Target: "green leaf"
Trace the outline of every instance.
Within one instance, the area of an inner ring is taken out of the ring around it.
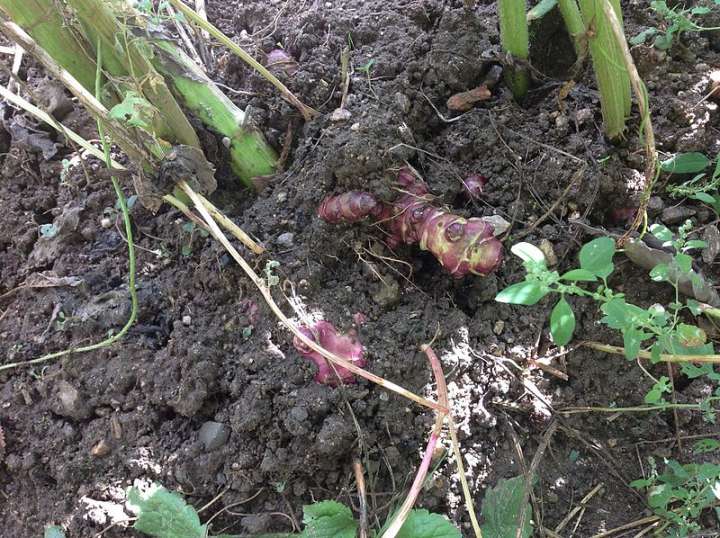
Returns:
[[[661,170],[665,172],[681,174],[688,173],[695,173],[700,172],[707,168],[712,162],[703,153],[695,152],[677,154],[671,158],[660,163]]]
[[[128,503],[136,507],[138,512],[138,517],[134,525],[135,529],[156,538],[204,538],[207,533],[206,525],[201,525],[198,515],[194,508],[186,503],[181,496],[155,484],[148,490],[142,493],[139,489],[132,487],[128,492]]]
[[[605,315],[601,321],[610,327],[616,329],[623,330],[627,328],[633,328],[641,321],[649,320],[651,316],[650,312],[635,305],[626,303],[624,298],[616,297],[601,306],[601,310]]]
[[[575,317],[572,309],[563,296],[562,296],[551,312],[550,321],[550,330],[554,343],[559,346],[563,346],[570,342],[572,338],[575,329],[576,323]]]
[[[537,247],[529,243],[523,242],[515,244],[511,248],[511,252],[520,258],[525,262],[532,262],[546,266],[546,260],[543,252]]]
[[[138,127],[153,134],[153,125],[159,118],[159,110],[137,92],[130,90],[126,92],[125,97],[122,102],[112,107],[109,112],[109,117],[125,123],[132,127]]]
[[[653,388],[646,394],[644,399],[645,403],[652,404],[658,404],[666,402],[663,397],[664,393],[671,393],[671,388],[668,376],[662,376],[653,386]]]
[[[541,0],[538,4],[528,11],[527,16],[527,22],[529,23],[533,21],[541,18],[554,8],[557,4],[557,0]]]
[[[657,28],[651,27],[641,32],[634,37],[629,40],[629,43],[634,46],[642,44],[650,37],[656,35],[658,31]]]
[[[584,269],[573,269],[563,274],[560,278],[564,280],[573,281],[597,281],[597,276],[591,272]]]
[[[357,524],[354,520],[350,509],[344,505],[335,501],[328,500],[309,505],[303,507],[304,516],[303,521],[306,526],[303,532],[300,536],[303,538],[355,538],[357,531]]]
[[[650,226],[650,233],[658,239],[664,242],[673,240],[673,234],[671,230],[665,226],[661,224],[654,224]]]
[[[686,242],[682,249],[684,253],[686,250],[696,249],[703,249],[707,247],[708,243],[702,240],[691,240]]]
[[[652,281],[658,282],[667,281],[669,276],[669,266],[664,263],[660,263],[651,270],[649,274]]]
[[[677,265],[679,270],[684,273],[689,273],[692,269],[692,257],[686,254],[679,253],[674,256],[674,260]]]
[[[525,476],[518,476],[507,480],[501,478],[495,487],[488,490],[482,503],[482,514],[486,522],[482,527],[483,538],[515,538],[518,527],[520,514],[524,512],[524,524],[519,535],[522,538],[529,538],[532,533],[532,527],[531,520],[532,512],[529,502],[522,506],[525,484]]]
[[[688,299],[686,302],[687,307],[690,311],[692,314],[696,316],[701,314],[702,310],[699,302],[693,299]]]
[[[524,281],[512,285],[499,292],[495,299],[498,302],[510,304],[533,305],[540,301],[550,290],[539,283],[535,281]]]
[[[635,328],[631,327],[623,331],[623,339],[625,356],[628,360],[632,360],[638,357],[642,341],[649,336]]]
[[[696,442],[693,446],[693,451],[700,454],[714,451],[720,448],[720,441],[713,439],[703,439]]]
[[[59,526],[49,526],[45,528],[44,534],[44,538],[67,538],[63,528]]]
[[[615,251],[615,243],[613,239],[608,237],[602,237],[593,240],[583,246],[579,255],[580,267],[604,279],[611,274],[614,268],[612,261]]]
[[[700,327],[687,324],[681,323],[677,326],[676,330],[679,341],[682,346],[692,348],[704,345],[707,340],[707,335]]]
[[[417,509],[411,511],[407,519],[397,535],[397,538],[462,538],[460,531],[445,517],[439,514],[431,513],[424,509]]]
[[[695,192],[689,198],[697,200],[711,205],[715,203],[715,197],[705,192]]]

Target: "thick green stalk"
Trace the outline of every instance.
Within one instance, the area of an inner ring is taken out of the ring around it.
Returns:
[[[574,44],[578,60],[582,60],[587,54],[587,40],[584,23],[576,0],[558,0],[558,7],[564,20],[565,24]]]
[[[529,33],[526,15],[526,0],[498,0],[498,9],[501,43],[503,50],[523,63],[527,62],[529,55]],[[527,93],[529,86],[529,75],[524,65],[511,65],[506,71],[506,80],[517,100],[523,99]]]
[[[579,3],[586,30],[585,34],[588,41],[601,100],[601,105],[606,135],[611,139],[617,139],[621,137],[624,131],[626,118],[630,113],[631,103],[631,87],[629,75],[623,59],[622,48],[615,37],[603,9],[603,3],[610,2],[620,22],[622,17],[619,0],[580,0]]]
[[[207,76],[174,42],[166,39],[158,38],[151,41],[156,47],[156,53],[153,57],[153,65],[164,77],[182,104],[209,127],[228,139],[230,143],[231,165],[235,174],[250,187],[254,187],[252,178],[274,174],[277,160],[276,154],[266,141],[261,133],[246,122],[246,116]]]
[[[95,78],[95,69],[94,52],[87,48],[87,43],[72,27],[64,18],[62,12],[54,0],[0,0],[0,9],[9,19],[13,21],[26,31],[53,59],[65,69],[89,91],[93,91]]]
[[[141,90],[143,95],[161,112],[166,125],[166,132],[158,132],[154,134],[169,141],[200,148],[200,144],[197,135],[161,76],[155,71],[148,59],[153,53],[144,44],[144,40],[137,39],[131,34],[128,24],[117,17],[110,8],[110,4],[102,0],[68,0],[84,28],[92,28],[97,38],[101,40],[105,50],[122,51],[120,58],[126,70]]]

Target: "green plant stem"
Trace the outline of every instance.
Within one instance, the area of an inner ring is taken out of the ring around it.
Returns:
[[[58,10],[58,4],[53,0],[0,0],[0,8],[6,16],[28,32],[36,42],[89,91],[92,91],[94,82],[94,63],[93,56],[86,43],[69,22],[64,19],[62,11]]]
[[[511,65],[506,70],[506,80],[516,100],[522,100],[526,95],[529,88],[529,76],[525,64],[529,57],[529,33],[526,15],[526,0],[498,0],[498,10],[501,42],[503,50],[521,62]]]
[[[193,128],[162,78],[155,70],[148,59],[152,54],[144,39],[129,34],[128,24],[118,18],[111,8],[112,4],[101,0],[68,0],[68,4],[74,9],[76,15],[85,28],[91,28],[107,50],[115,51],[120,46],[123,54],[119,55],[127,73],[131,76],[143,95],[161,112],[161,116],[166,127],[156,134],[161,137],[174,142],[200,148],[200,142]]]
[[[231,165],[234,173],[249,187],[256,187],[252,181],[254,177],[271,175],[276,171],[277,156],[274,150],[270,147],[261,133],[251,125],[243,111],[237,107],[178,46],[172,41],[153,37],[152,42],[157,48],[156,53],[153,57],[153,65],[163,75],[184,106],[208,126],[228,139],[230,143]]]
[[[280,91],[281,95],[298,109],[306,121],[310,121],[319,112],[304,104],[276,77],[257,61],[249,54],[236,44],[216,27],[201,17],[193,10],[187,6],[180,0],[168,0],[172,5],[181,12],[198,27],[207,32],[214,38],[224,45],[261,75]]]
[[[623,61],[621,49],[614,35],[605,13],[603,5],[608,1],[621,22],[621,16],[619,0],[579,0],[580,9],[586,30],[584,34],[587,40],[592,59],[600,96],[605,132],[610,139],[615,140],[622,137],[625,127],[626,118],[629,114],[631,106],[631,88],[628,73]]]
[[[587,56],[587,37],[584,23],[576,0],[558,0],[558,6],[568,31],[573,41],[577,56],[580,62]]]

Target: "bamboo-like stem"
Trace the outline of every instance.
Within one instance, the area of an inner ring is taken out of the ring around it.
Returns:
[[[677,363],[682,363],[686,362],[695,363],[711,363],[713,364],[720,363],[720,355],[688,355],[660,354],[660,362]],[[611,354],[625,355],[625,351],[623,347],[610,345],[592,341],[585,341],[580,344],[586,347]],[[644,359],[649,360],[653,357],[649,351],[640,350],[638,357]]]
[[[622,58],[622,51],[614,35],[604,7],[608,0],[579,0],[580,9],[586,30],[584,35],[587,39],[600,95],[605,132],[608,137],[613,140],[621,138],[625,129],[626,118],[629,114],[631,105],[631,86],[627,69]],[[611,0],[611,6],[617,19],[621,20],[619,0]]]
[[[94,86],[95,72],[94,53],[87,48],[86,43],[65,20],[62,13],[54,0],[0,0],[0,10],[10,19],[20,26],[26,29],[40,46],[51,54],[53,58],[73,75],[82,85],[87,90],[91,92]]]
[[[148,59],[151,54],[144,49],[142,40],[137,40],[131,35],[127,24],[119,20],[110,8],[110,4],[101,0],[66,0],[74,8],[77,16],[85,28],[92,28],[107,50],[114,50],[121,45],[124,54],[120,56],[127,73],[132,77],[144,96],[161,112],[161,117],[167,125],[167,133],[157,133],[161,137],[178,143],[200,148],[200,143],[196,133],[162,78],[155,70]]]
[[[249,187],[254,188],[252,178],[274,174],[278,156],[265,140],[262,134],[247,121],[245,113],[234,104],[207,76],[203,70],[188,57],[186,53],[170,40],[152,37],[151,41],[157,48],[156,53],[153,57],[153,65],[163,75],[186,108],[212,129],[227,138],[230,143],[231,166],[235,174]]]
[[[579,61],[581,61],[587,56],[588,40],[585,28],[579,8],[576,0],[558,0],[558,7],[567,28],[569,34],[572,38],[576,53]]]
[[[224,45],[261,75],[280,91],[281,95],[298,109],[306,121],[310,121],[319,112],[304,104],[276,77],[250,55],[240,47],[213,25],[201,17],[193,10],[187,6],[180,0],[168,0],[172,5],[186,16],[192,22],[203,30],[207,31],[210,35]]]
[[[189,196],[210,229],[212,235],[227,251],[240,266],[262,294],[266,302],[275,315],[304,345],[319,353],[328,360],[347,369],[353,373],[419,404],[442,413],[448,413],[447,406],[426,399],[398,385],[358,367],[353,363],[327,350],[306,336],[283,312],[277,304],[272,296],[271,290],[265,282],[242,257],[220,229],[201,199],[185,181],[180,181],[177,186]]]
[[[524,64],[529,59],[529,31],[526,16],[526,0],[499,0],[497,5],[499,20],[501,43],[503,50],[515,58],[519,59]],[[529,88],[529,75],[525,65],[511,65],[506,70],[506,80],[516,100],[523,100]]]
[[[640,130],[644,138],[645,164],[645,182],[639,208],[630,229],[626,232],[620,242],[622,244],[628,239],[631,233],[639,228],[647,219],[647,208],[654,184],[659,174],[659,168],[657,164],[657,152],[655,146],[654,130],[650,113],[647,90],[637,70],[622,29],[622,22],[613,6],[609,0],[604,0],[603,10],[621,54],[622,59],[629,76],[629,80],[637,100],[641,118],[641,126]]]

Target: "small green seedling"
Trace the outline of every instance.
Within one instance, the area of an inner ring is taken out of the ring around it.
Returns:
[[[687,197],[708,204],[716,213],[720,214],[720,195],[718,191],[720,187],[720,158],[716,157],[713,171],[709,178],[705,170],[712,165],[712,161],[702,153],[681,153],[661,163],[661,170],[666,172],[680,174],[696,174],[693,178],[679,185],[672,185],[668,187],[668,191],[672,197]]]
[[[182,497],[158,485],[154,485],[148,490],[143,492],[136,488],[131,488],[128,493],[129,504],[135,508],[139,514],[133,528],[154,538],[208,538],[209,529],[207,524],[201,524],[197,511],[185,502]],[[353,538],[357,537],[358,525],[349,508],[337,501],[323,501],[303,507],[305,530],[299,534],[281,533],[256,535],[260,538]],[[423,510],[413,510],[398,534],[397,538],[461,538],[460,533],[446,517]],[[241,535],[213,535],[217,538],[242,538]],[[491,535],[487,538],[503,538],[499,535]]]
[[[574,296],[591,298],[598,303],[603,316],[600,322],[622,333],[625,355],[628,360],[636,360],[642,348],[648,348],[654,363],[660,361],[662,354],[692,355],[713,353],[713,344],[707,341],[706,333],[698,326],[683,322],[683,314],[700,315],[701,305],[693,299],[681,300],[678,286],[681,275],[696,283],[701,277],[692,269],[692,256],[687,252],[707,246],[704,241],[688,239],[692,224],[689,220],[678,230],[677,237],[664,225],[653,225],[650,230],[655,237],[663,242],[663,246],[674,249],[675,254],[669,263],[658,264],[650,272],[651,281],[668,283],[675,288],[675,300],[666,306],[658,304],[645,308],[627,302],[624,294],[614,291],[607,282],[615,267],[613,261],[616,252],[616,242],[610,237],[597,238],[584,245],[579,254],[579,267],[561,274],[548,268],[542,251],[530,243],[518,243],[511,248],[512,252],[522,259],[527,273],[524,281],[509,286],[497,295],[496,300],[507,304],[534,305],[549,294],[559,294],[550,316],[550,333],[555,343],[561,347],[572,340],[576,326],[576,319],[568,297]],[[716,373],[710,363],[699,366],[689,363],[682,363],[682,372],[692,379],[704,374],[714,381],[720,381],[720,374]],[[657,382],[648,395],[649,403],[658,403],[668,389],[667,380],[663,383]],[[582,286],[594,286],[594,290]]]
[[[715,506],[720,498],[720,465],[711,463],[691,464],[681,464],[674,460],[664,459],[665,467],[663,474],[659,473],[653,457],[648,459],[651,467],[649,478],[636,480],[630,483],[631,488],[646,489],[648,503],[654,512],[666,521],[662,529],[672,526],[675,532],[667,536],[687,536],[702,530],[699,520],[702,512],[712,507],[717,526],[720,522],[720,508]]]
[[[699,32],[710,31],[719,29],[712,27],[702,27],[693,21],[691,17],[706,15],[712,11],[709,7],[701,6],[685,9],[669,7],[665,0],[655,0],[650,3],[651,9],[655,11],[657,15],[663,18],[666,24],[663,29],[652,27],[645,30],[630,40],[630,44],[637,45],[644,43],[654,37],[653,46],[660,50],[670,49],[675,39],[679,37],[682,32]],[[720,0],[714,0],[715,5],[720,5]]]
[[[181,254],[184,256],[188,256],[192,255],[193,247],[192,248],[194,237],[196,232],[200,234],[201,237],[205,238],[209,236],[209,234],[205,229],[198,227],[195,223],[191,222],[185,222],[182,226],[183,231],[189,234],[189,237],[187,243],[183,244],[181,248]]]

